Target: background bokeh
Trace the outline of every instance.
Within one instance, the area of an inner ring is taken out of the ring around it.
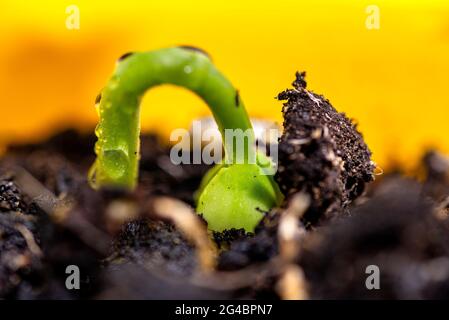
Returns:
[[[449,154],[448,121],[449,117],[449,1],[390,0],[354,1],[317,0],[311,1],[289,0],[266,1],[216,0],[165,1],[159,0],[94,1],[90,0],[50,1],[1,0],[0,15],[0,146],[12,142],[37,140],[67,126],[74,126],[83,130],[90,130],[97,120],[94,105],[95,97],[112,72],[116,59],[125,52],[147,50],[181,44],[188,44],[203,48],[211,54],[214,61],[239,89],[251,115],[281,121],[281,102],[274,99],[278,92],[290,86],[296,70],[306,70],[309,89],[325,95],[339,111],[343,111],[356,120],[374,154],[375,160],[384,168],[398,162],[407,167],[412,166],[427,147],[436,147]],[[145,96],[142,116],[143,130],[157,130],[165,138],[172,128],[187,127],[193,118],[208,113],[206,106],[195,96],[179,88],[163,87],[152,91]],[[368,30],[365,25],[367,4],[380,7],[380,30]],[[66,29],[66,6],[76,4],[80,10],[80,30]]]

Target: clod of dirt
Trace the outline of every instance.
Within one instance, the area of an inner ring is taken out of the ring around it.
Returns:
[[[163,270],[167,273],[180,276],[186,276],[191,274],[196,266],[196,257],[194,249],[174,227],[173,225],[161,221],[146,219],[139,220],[130,222],[125,225],[122,230],[115,239],[113,245],[112,254],[107,260],[109,264],[120,264],[126,262],[131,262],[157,270]]]
[[[422,197],[422,186],[413,181],[396,178],[384,179],[375,191],[372,199],[351,211],[351,216],[317,230],[306,239],[299,262],[304,270],[310,285],[312,298],[325,299],[424,299],[447,298],[449,294],[449,226],[446,221],[437,220],[433,206]],[[380,289],[367,290],[366,280],[374,271],[367,272],[368,265],[378,267]]]
[[[365,188],[365,184],[373,180],[374,164],[371,160],[371,153],[357,129],[355,124],[342,113],[337,112],[332,106],[329,101],[322,96],[306,90],[305,72],[296,74],[296,79],[293,83],[294,89],[289,89],[279,94],[278,99],[288,101],[283,105],[284,124],[284,130],[279,143],[279,166],[276,179],[287,198],[292,194],[303,191],[311,196],[312,202],[310,207],[303,217],[305,225],[316,224],[319,220],[332,217],[340,213],[356,198],[362,194]]]
[[[279,218],[279,214],[273,209],[264,217],[255,229],[255,234],[246,234],[240,230],[226,231],[220,234],[215,234],[215,239],[219,245],[223,246],[227,249],[220,254],[217,269],[226,271],[237,270],[255,263],[265,262],[268,261],[278,253],[277,233],[277,229]]]
[[[216,232],[215,230],[212,234],[213,238],[218,248],[219,249],[224,250],[228,250],[230,246],[234,241],[239,240],[251,238],[255,235],[251,233],[247,233],[243,228],[238,229],[232,228],[233,229],[228,229],[221,232]]]

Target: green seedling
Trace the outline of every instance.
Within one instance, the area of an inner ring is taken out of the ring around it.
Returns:
[[[246,111],[237,91],[232,85],[214,66],[207,55],[198,50],[182,47],[176,47],[147,52],[129,54],[119,60],[114,73],[98,97],[96,105],[100,119],[95,131],[98,140],[95,146],[96,159],[89,173],[89,181],[94,188],[108,187],[120,187],[132,190],[136,186],[138,174],[140,123],[140,100],[147,90],[162,84],[170,84],[187,88],[203,99],[210,108],[224,141],[224,160],[215,166],[206,174],[196,195],[197,201],[197,212],[207,220],[209,229],[216,231],[234,228],[243,228],[247,231],[252,231],[261,219],[264,212],[279,204],[282,197],[272,175],[266,173],[265,169],[271,165],[270,160],[262,154],[256,153],[254,146],[254,134]],[[225,139],[225,129],[248,131],[243,161],[237,161],[234,139]]]

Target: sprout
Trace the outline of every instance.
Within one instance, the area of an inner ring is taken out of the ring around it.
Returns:
[[[211,169],[205,176],[197,193],[197,211],[207,220],[209,229],[216,231],[234,228],[242,228],[251,232],[263,216],[263,211],[267,211],[279,204],[281,197],[279,190],[271,175],[264,174],[263,166],[270,163],[265,156],[256,152],[254,146],[254,136],[250,122],[242,101],[239,97],[238,92],[232,85],[214,66],[207,55],[201,51],[186,47],[177,47],[148,52],[128,54],[120,59],[113,75],[99,96],[96,105],[100,119],[95,131],[98,140],[95,146],[96,160],[89,173],[89,180],[94,189],[106,186],[121,187],[132,190],[136,185],[138,173],[140,118],[139,106],[141,98],[147,90],[158,85],[171,84],[189,89],[203,99],[211,110],[223,138],[226,160]],[[249,133],[245,142],[245,153],[241,164],[237,162],[233,139],[225,139],[225,129],[240,129]],[[250,162],[255,158],[258,162]]]

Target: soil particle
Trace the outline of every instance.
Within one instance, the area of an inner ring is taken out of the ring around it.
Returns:
[[[303,217],[306,226],[315,224],[321,220],[340,214],[353,200],[362,194],[365,188],[365,184],[373,180],[374,165],[370,158],[371,154],[356,126],[344,113],[338,113],[326,98],[306,90],[305,72],[296,74],[296,79],[293,83],[294,89],[289,89],[279,94],[278,100],[288,100],[283,105],[284,124],[284,130],[279,143],[279,166],[276,179],[287,198],[294,193],[301,191],[307,192],[312,197],[312,205]]]
[[[221,232],[213,232],[213,238],[216,244],[219,249],[228,249],[232,242],[236,240],[240,240],[248,238],[250,238],[254,235],[251,233],[247,233],[243,228],[239,229],[234,228],[229,230],[225,230]]]
[[[3,180],[0,176],[0,211],[4,212],[15,211],[13,212],[23,213],[27,211],[28,207],[24,200],[23,200],[21,195],[17,187],[13,182],[11,177],[4,177]]]

